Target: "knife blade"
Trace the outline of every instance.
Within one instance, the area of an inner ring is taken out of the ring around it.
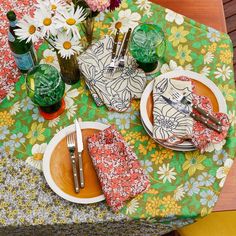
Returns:
[[[207,120],[202,118],[201,116],[197,116],[196,114],[191,111],[191,109],[188,109],[188,106],[180,102],[172,101],[172,100],[168,98],[163,95],[161,95],[165,102],[174,108],[178,111],[186,115],[188,115],[194,119],[194,120],[198,121],[206,126],[211,129],[212,129],[217,132],[220,133],[222,132],[222,128],[218,126],[207,122]]]
[[[79,123],[76,118],[75,122],[76,134],[77,147],[79,163],[79,171],[80,187],[83,188],[84,188],[85,184],[84,179],[83,166],[82,153],[84,148],[83,145],[82,135],[81,128]]]

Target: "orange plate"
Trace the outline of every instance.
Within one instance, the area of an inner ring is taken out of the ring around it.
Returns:
[[[203,96],[205,96],[209,98],[212,104],[214,113],[219,111],[219,106],[216,98],[214,93],[211,90],[211,89],[204,84],[199,81],[192,79],[191,79],[193,82],[195,86],[196,95],[197,94]],[[151,93],[148,98],[146,106],[148,116],[152,124],[153,124],[153,94]]]
[[[69,153],[66,142],[66,137],[61,140],[55,148],[52,153],[50,161],[50,169],[52,177],[56,185],[64,192],[74,197],[83,198],[91,198],[99,196],[103,194],[102,190],[100,186],[98,178],[91,159],[88,152],[87,145],[87,138],[95,133],[97,133],[101,130],[91,129],[82,129],[82,132],[84,148],[82,155],[83,161],[84,174],[85,182],[85,186],[78,194],[74,192],[74,186],[73,179],[71,162]],[[76,152],[76,158],[78,161],[78,156]],[[78,168],[78,162],[77,165]]]

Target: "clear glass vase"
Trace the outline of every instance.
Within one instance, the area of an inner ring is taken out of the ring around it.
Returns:
[[[77,59],[77,55],[76,54],[71,56],[71,57],[66,59],[66,58],[61,57],[59,53],[57,53],[57,56],[61,71],[62,79],[65,83],[70,85],[74,84],[78,82],[80,78],[80,73]]]

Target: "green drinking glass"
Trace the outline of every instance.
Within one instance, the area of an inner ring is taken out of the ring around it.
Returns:
[[[145,23],[135,27],[131,36],[131,42],[130,40],[129,50],[131,54],[137,62],[138,63],[140,68],[141,68],[146,72],[150,72],[154,70],[157,66],[160,59],[163,58],[165,51],[166,47],[166,43],[164,33],[160,27],[158,25],[154,24],[149,24]]]
[[[65,106],[63,98],[64,93],[65,89],[65,85],[60,74],[56,68],[50,65],[46,64],[41,64],[31,69],[27,74],[26,79],[26,85],[27,93],[29,97],[33,102],[35,104],[39,106],[39,110],[41,115],[46,119],[54,119],[64,111]]]

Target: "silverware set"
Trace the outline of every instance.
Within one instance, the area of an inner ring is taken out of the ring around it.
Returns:
[[[67,143],[67,147],[70,154],[71,163],[72,167],[72,171],[74,183],[74,189],[76,193],[79,193],[80,189],[80,188],[84,188],[85,184],[84,180],[83,165],[82,155],[83,147],[82,134],[80,126],[78,121],[76,119],[75,121],[76,135],[76,139],[74,133],[67,135],[66,139]],[[79,175],[78,174],[77,169],[76,158],[76,154],[75,156],[76,150],[78,153],[79,171]],[[78,175],[79,177],[79,179],[78,180]],[[77,146],[76,144],[77,141]]]
[[[120,45],[120,47],[118,51],[117,48],[119,37],[120,32],[119,29],[117,29],[112,50],[112,54],[111,61],[106,70],[109,75],[112,76],[117,71],[121,71],[124,69],[125,65],[125,56],[128,46],[129,41],[131,34],[132,29],[130,27],[128,31],[123,37],[123,39]]]
[[[170,94],[172,98],[173,99],[166,98],[165,96],[161,95],[164,100],[170,105],[175,108],[179,111],[190,116],[191,117],[195,120],[203,124],[209,128],[220,133],[222,132],[222,125],[220,121],[204,110],[198,106],[193,104],[189,101],[188,100],[185,95],[172,88]],[[193,112],[195,109],[201,116],[197,115]],[[190,111],[189,107],[190,105],[192,109],[192,111]],[[211,121],[212,123],[208,122]]]

